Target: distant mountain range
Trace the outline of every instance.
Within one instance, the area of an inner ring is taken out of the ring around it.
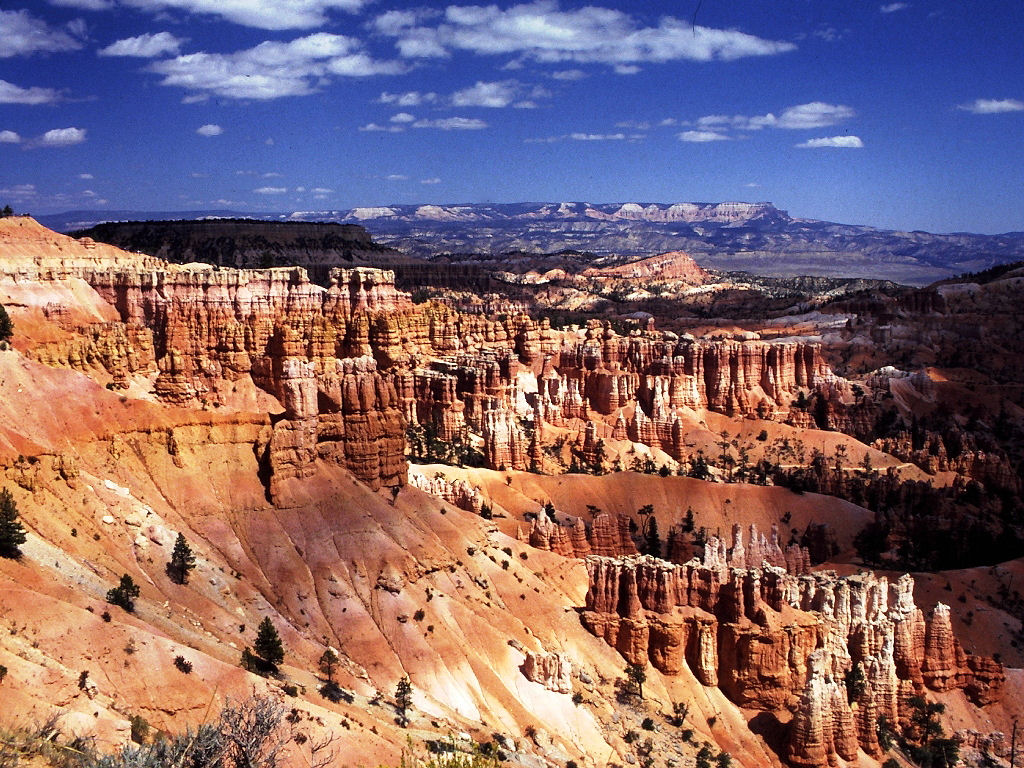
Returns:
[[[540,203],[509,204],[401,205],[335,210],[248,214],[231,211],[144,212],[140,211],[78,211],[38,218],[47,226],[64,232],[88,228],[102,221],[223,218],[245,217],[267,221],[340,222],[362,224],[378,243],[394,247],[413,257],[430,258],[443,254],[478,254],[486,257],[513,252],[548,253],[565,250],[587,251],[599,256],[640,257],[673,250],[687,251],[703,267],[784,276],[799,274],[881,278],[912,284],[924,284],[965,272],[979,271],[1003,263],[1024,259],[1024,231],[991,236],[966,233],[934,234],[918,231],[906,232],[796,218],[766,202],[589,204],[584,202]]]

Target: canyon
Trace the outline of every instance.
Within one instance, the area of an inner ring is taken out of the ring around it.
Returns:
[[[446,295],[416,303],[387,268],[322,262],[263,268],[177,262],[53,233],[27,217],[0,218],[0,300],[15,325],[9,348],[0,352],[0,467],[30,535],[19,560],[0,560],[0,604],[8,629],[0,640],[1,694],[25,718],[60,714],[66,735],[88,728],[105,749],[127,744],[133,715],[168,733],[201,723],[213,703],[257,690],[286,703],[307,739],[293,744],[295,764],[310,760],[308,735],[334,733],[342,761],[399,761],[408,734],[425,741],[456,732],[524,767],[570,762],[691,764],[702,741],[741,765],[819,766],[885,760],[877,723],[909,728],[915,695],[943,701],[964,751],[997,744],[1019,716],[1024,660],[1011,642],[1021,625],[1011,601],[991,606],[980,583],[1020,571],[1020,560],[940,573],[872,573],[852,565],[859,532],[877,517],[851,490],[880,488],[892,504],[923,487],[958,500],[999,491],[1008,510],[1020,486],[1010,440],[991,446],[988,427],[954,419],[939,424],[933,411],[963,399],[967,379],[948,368],[914,373],[875,362],[924,360],[911,330],[927,323],[933,364],[953,345],[951,311],[991,294],[1011,302],[1016,285],[1005,278],[979,289],[938,288],[943,300],[905,299],[906,308],[873,304],[853,314],[851,293],[824,299],[802,318],[670,330],[652,315],[625,324],[599,313],[565,325],[505,301],[477,312]],[[715,278],[685,254],[672,253],[594,269],[587,280],[663,280],[705,290]],[[773,208],[621,208],[603,215],[615,221],[681,221],[708,215],[725,226],[781,217]],[[239,667],[238,655],[265,616],[277,626],[288,650],[280,678],[262,678]],[[1015,423],[1013,353],[1004,365],[980,360],[975,369],[1006,378],[977,383],[978,401]],[[169,580],[164,567],[178,532],[192,543],[199,565],[186,586]],[[103,596],[124,572],[143,588],[134,614],[106,605]],[[316,661],[328,647],[340,655],[339,700],[321,697]],[[649,669],[644,697],[622,697],[615,685],[628,663]],[[397,724],[390,694],[405,675],[413,683],[413,722]],[[687,701],[693,742],[674,736],[669,713]],[[664,551],[644,554],[652,516],[668,534]],[[779,487],[796,471],[814,472],[815,489]],[[347,232],[363,254],[384,253],[355,229]],[[989,339],[1014,339],[1013,326],[984,325]],[[638,728],[653,739],[650,749],[628,735]],[[193,664],[188,675],[173,667],[175,655]]]

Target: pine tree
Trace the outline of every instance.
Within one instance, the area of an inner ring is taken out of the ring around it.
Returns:
[[[140,594],[140,589],[134,582],[131,576],[127,574],[122,574],[119,585],[108,590],[106,597],[107,602],[122,607],[125,611],[130,613],[134,612],[134,601]]]
[[[688,506],[682,525],[682,531],[685,533],[692,533],[695,527],[694,514],[693,508]]]
[[[9,489],[5,488],[0,491],[0,557],[13,558],[19,558],[21,554],[20,547],[26,540],[26,532],[18,520],[18,513],[16,505]]]
[[[275,673],[278,665],[282,662],[284,657],[284,651],[281,639],[269,617],[265,617],[259,625],[255,642],[253,647],[255,652]]]
[[[190,571],[196,567],[195,558],[192,551],[183,535],[179,533],[177,537],[170,561],[167,565],[166,571],[171,580],[179,584],[187,584]]]
[[[13,210],[9,204],[4,206],[4,207],[0,213],[0,217],[9,217],[13,216]]]
[[[397,684],[395,694],[396,710],[398,714],[398,722],[402,727],[406,727],[409,722],[407,711],[412,705],[412,687],[408,676],[404,676]]]
[[[643,685],[646,681],[646,671],[644,665],[633,664],[629,664],[626,670],[628,682],[633,690],[641,700],[643,698]]]
[[[0,304],[0,341],[9,341],[13,334],[13,324],[5,308]]]
[[[657,557],[661,557],[662,549],[662,544],[658,529],[656,516],[652,515],[646,521],[643,545],[644,553],[650,555]]]
[[[339,658],[336,652],[328,647],[319,659],[319,667],[321,672],[327,679],[328,684],[334,685],[333,674],[339,662]]]

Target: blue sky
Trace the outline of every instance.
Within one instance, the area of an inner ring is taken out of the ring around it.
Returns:
[[[768,200],[797,216],[900,229],[993,232],[1024,230],[1024,6],[1018,0],[973,4],[943,0],[882,3],[818,0],[721,0],[498,3],[494,4],[344,0],[18,0],[0,5],[0,202],[39,214],[80,208],[289,210],[321,210],[399,203],[558,201],[641,202]]]

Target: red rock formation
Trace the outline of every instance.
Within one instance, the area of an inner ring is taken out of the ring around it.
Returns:
[[[671,251],[613,267],[590,268],[583,271],[581,276],[596,278],[637,278],[667,280],[677,280],[693,285],[700,285],[707,281],[709,275],[693,261],[692,257],[681,251]]]
[[[717,685],[734,702],[747,708],[773,710],[797,704],[786,755],[793,765],[822,766],[833,764],[835,755],[853,760],[859,746],[872,755],[880,754],[876,730],[880,715],[895,723],[909,713],[907,699],[927,686],[935,690],[962,688],[980,705],[997,699],[1004,677],[1002,667],[995,660],[965,655],[952,635],[947,607],[938,605],[927,625],[913,598],[913,580],[905,575],[892,585],[894,598],[890,607],[888,580],[867,574],[841,578],[831,571],[796,576],[763,560],[763,568],[740,567],[767,545],[753,532],[754,547],[737,528],[732,549],[713,536],[706,545],[703,562],[672,563],[647,556],[586,558],[590,579],[582,621],[589,630],[619,650],[632,663],[651,663],[666,675],[678,674],[685,664],[705,685]],[[865,680],[854,710],[848,705],[845,677],[856,666]]]
[[[409,485],[432,495],[436,496],[457,507],[477,514],[481,512],[484,502],[480,489],[460,478],[452,480],[440,475],[429,478],[412,465],[408,473],[408,481]]]
[[[847,760],[854,760],[857,755],[858,743],[852,715],[844,686],[828,675],[829,661],[823,648],[811,654],[809,658],[809,672],[807,682],[790,726],[790,737],[787,744],[786,758],[791,765],[817,768],[835,763],[833,756],[837,754]]]
[[[518,423],[513,411],[493,409],[485,412],[482,431],[484,442],[484,456],[488,466],[499,470],[503,469],[528,470],[530,461],[529,446],[524,431]]]

